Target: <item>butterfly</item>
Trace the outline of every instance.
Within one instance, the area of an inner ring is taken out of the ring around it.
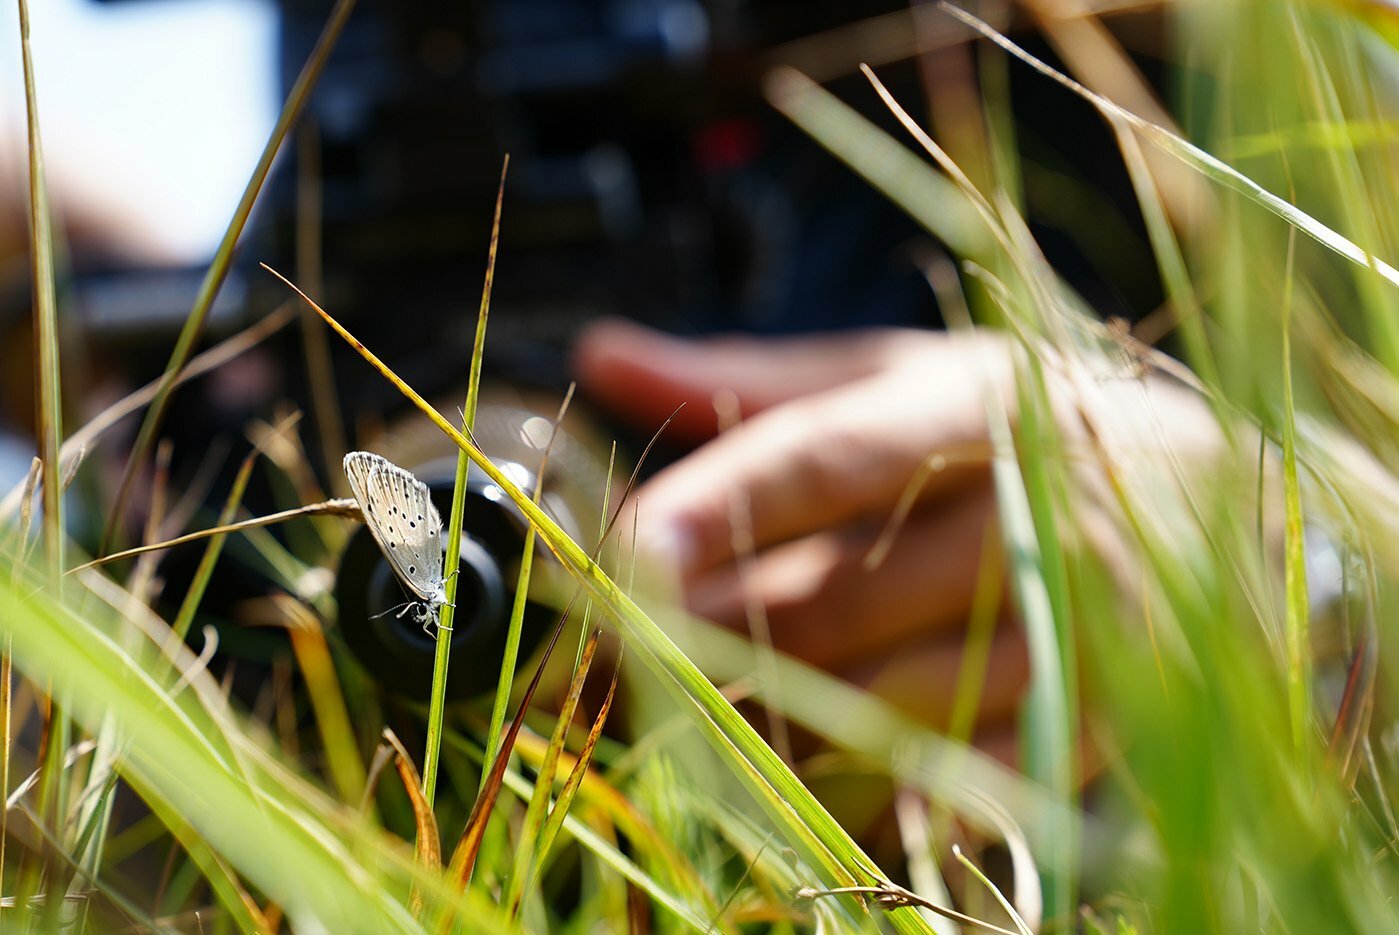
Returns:
[[[345,473],[371,533],[399,579],[418,599],[407,604],[398,616],[414,611],[414,619],[423,624],[425,630],[438,620],[440,609],[447,601],[444,583],[441,517],[431,499],[429,488],[410,472],[373,453],[353,450],[343,459]]]

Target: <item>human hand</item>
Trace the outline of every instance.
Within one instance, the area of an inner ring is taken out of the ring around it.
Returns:
[[[861,685],[936,724],[946,726],[963,654],[965,631],[985,555],[998,562],[1000,549],[983,550],[983,537],[995,534],[985,411],[988,390],[1010,383],[1010,358],[1003,342],[991,336],[889,330],[777,340],[734,338],[687,341],[618,322],[603,322],[584,331],[574,352],[578,378],[594,400],[638,426],[653,427],[686,402],[668,437],[697,442],[715,435],[714,395],[727,391],[735,396],[744,420],[659,473],[639,490],[638,542],[676,565],[690,610],[728,626],[743,628],[749,599],[762,602],[775,647]],[[1028,671],[1023,640],[1009,618],[996,627],[977,715],[983,739],[1007,738]],[[928,474],[881,562],[866,561],[929,455],[941,456],[943,467]],[[751,551],[734,537],[734,511],[751,526]]]

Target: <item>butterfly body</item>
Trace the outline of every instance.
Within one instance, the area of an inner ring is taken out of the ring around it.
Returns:
[[[417,608],[416,619],[425,625],[436,622],[440,609],[447,601],[444,581],[441,539],[442,523],[427,486],[412,474],[380,456],[369,452],[356,451],[346,454],[343,463],[345,472],[370,532],[399,579],[418,599],[403,612]]]

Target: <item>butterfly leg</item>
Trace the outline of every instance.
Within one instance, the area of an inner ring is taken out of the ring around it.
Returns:
[[[435,640],[438,639],[441,630],[438,615],[428,606],[422,605],[417,618],[421,625],[424,633]]]

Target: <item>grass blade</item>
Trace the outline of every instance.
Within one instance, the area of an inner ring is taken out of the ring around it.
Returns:
[[[333,930],[413,931],[412,918],[387,887],[369,882],[381,873],[405,881],[412,876],[411,866],[365,833],[352,812],[340,809],[289,770],[274,761],[232,721],[220,691],[206,672],[195,677],[189,690],[172,697],[167,688],[179,680],[176,671],[162,667],[161,647],[170,639],[168,627],[142,634],[138,648],[123,645],[139,618],[117,619],[92,602],[82,616],[50,603],[32,600],[0,575],[0,628],[13,637],[16,663],[31,679],[49,679],[71,702],[73,716],[94,732],[109,715],[127,738],[139,736],[140,742],[126,744],[119,768],[124,779],[147,801],[162,803],[171,822],[184,821],[210,849],[260,891],[287,908],[289,918]],[[215,746],[238,748],[241,764],[233,765]],[[192,662],[192,655],[179,646],[173,651]],[[374,869],[361,854],[373,856]]]
[[[541,680],[547,663],[563,630],[563,619],[555,628],[532,679],[522,698],[516,714],[486,774],[487,780],[477,797],[465,827],[452,856],[447,875],[450,882],[459,890],[465,890],[470,880],[489,821],[500,791],[506,767],[509,761],[514,743],[523,725],[524,719]],[[445,932],[451,927],[452,915],[450,911],[443,915],[439,928]]]
[[[307,607],[289,595],[276,595],[273,599],[285,616],[294,655],[303,674],[317,726],[321,734],[329,773],[342,802],[353,802],[362,797],[366,784],[365,768],[360,758],[352,723],[319,618]]]
[[[43,537],[47,579],[55,600],[62,600],[64,539],[59,454],[62,436],[60,361],[52,232],[42,147],[27,0],[18,0],[18,7],[28,134],[30,250],[34,327],[38,367],[38,385],[36,421],[43,476]],[[46,754],[39,810],[42,821],[57,829],[66,810],[61,758],[69,743],[68,718],[52,697],[45,735]]]
[[[356,500],[345,498],[325,501],[236,522],[229,522],[160,542],[135,547],[98,558],[70,569],[68,574],[103,565],[126,558],[224,535],[232,532],[255,529],[277,524],[295,518],[311,516],[341,516],[362,521],[362,513]]]
[[[577,792],[588,772],[598,740],[610,713],[617,690],[621,659],[620,654],[614,666],[613,676],[607,692],[566,782],[555,802],[539,835],[535,865],[534,876],[538,876],[567,815]]]
[[[1311,646],[1309,632],[1310,607],[1308,597],[1303,517],[1297,467],[1297,439],[1293,387],[1291,338],[1295,232],[1295,228],[1289,231],[1281,326],[1282,353],[1283,425],[1283,484],[1285,519],[1285,595],[1286,669],[1293,742],[1298,765],[1304,772],[1309,771],[1310,758],[1308,752],[1312,735],[1312,699],[1310,666]]]
[[[434,801],[442,734],[454,612],[459,575],[451,575],[445,583],[446,601],[440,611],[431,690],[424,764],[424,795],[430,808]],[[504,187],[510,159],[507,153],[503,162],[495,206],[486,270],[468,379],[467,393],[463,410],[463,431],[469,435],[474,424],[479,398],[479,388],[502,214]],[[447,555],[452,557],[452,568],[456,567],[460,549],[470,460],[464,452],[458,452],[453,498],[448,526]]]
[[[199,563],[172,625],[174,637],[183,641],[188,633],[220,555],[227,533],[223,532],[211,536]],[[227,526],[236,514],[240,505],[258,455],[256,448],[246,455],[236,475],[218,520],[218,527]]]
[[[530,798],[517,844],[509,882],[503,902],[512,916],[516,911],[535,862],[542,863],[544,847],[540,838],[540,829],[551,815],[546,813],[552,794],[558,761],[596,650],[601,630],[595,627],[588,635],[579,665],[575,667],[573,678],[557,719],[555,728],[536,776],[533,793]]]
[[[525,534],[521,560],[497,688],[487,735],[486,754],[488,759],[494,757],[499,744],[500,732],[513,684],[526,607],[528,600],[536,542],[536,529],[530,525]],[[571,384],[562,402],[540,461],[534,484],[533,501],[536,506],[541,502],[550,454],[557,437],[558,431],[572,398],[575,387]]]
[[[326,336],[311,314],[300,314],[301,335],[313,413],[325,475],[330,480],[331,488],[340,493],[349,493],[339,463],[343,453],[348,451],[343,417],[336,394],[332,360]],[[320,133],[315,121],[308,121],[298,129],[296,141],[297,164],[296,193],[297,200],[295,246],[298,278],[319,291],[322,269],[323,179],[321,170]]]
[[[953,852],[956,859],[972,873],[975,878],[993,894],[997,901],[1013,921],[1016,926],[1019,935],[1035,935],[1032,930],[1008,900],[983,872],[963,854],[959,846],[954,843]]]
[[[611,843],[606,840],[586,823],[571,815],[565,815],[562,823],[563,829],[608,867],[696,931],[705,932],[715,927],[706,923],[705,919],[684,903],[676,899],[667,888]],[[533,785],[524,777],[508,769],[505,774],[505,785],[521,799],[532,793]]]
[[[51,224],[40,130],[27,0],[18,0],[18,5],[28,133],[30,252],[39,383],[37,422],[39,429],[39,456],[43,465],[44,536],[47,571],[56,595],[61,595],[61,575],[64,543],[61,504],[61,485],[60,446],[63,433],[57,307]]]
[[[441,853],[440,838],[435,815],[424,794],[422,781],[406,749],[390,729],[385,728],[382,737],[392,750],[395,767],[412,806],[416,829],[415,842],[415,858],[419,866],[432,871],[441,871]],[[422,920],[424,902],[422,892],[415,886],[409,897],[409,908],[415,918]]]

